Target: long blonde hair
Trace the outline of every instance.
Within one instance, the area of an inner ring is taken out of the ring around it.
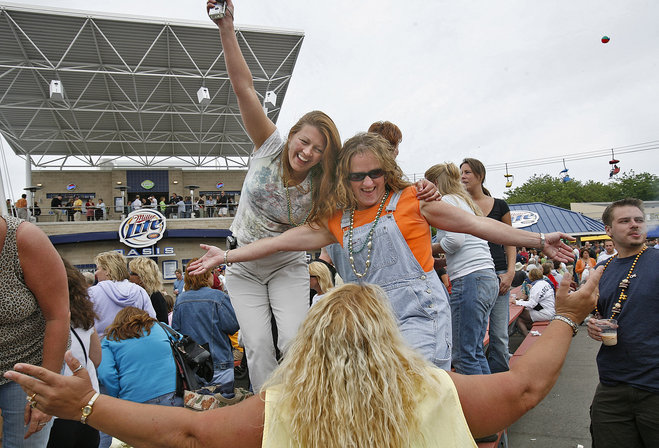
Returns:
[[[466,202],[473,212],[478,216],[483,216],[481,209],[476,205],[460,180],[460,169],[453,163],[435,164],[425,172],[425,178],[432,182],[438,187],[438,191],[443,195],[451,195],[456,196]]]
[[[156,263],[152,259],[141,256],[130,260],[129,265],[131,272],[139,276],[143,287],[149,295],[150,295],[159,290],[163,289],[163,282],[161,273]]]
[[[280,392],[280,398],[274,403],[275,415],[289,415],[291,420],[276,419],[272,424],[284,426],[293,439],[294,445],[307,448],[380,447],[406,447],[419,436],[419,422],[416,416],[417,392],[432,380],[427,373],[429,363],[406,345],[403,341],[385,293],[379,286],[365,284],[346,284],[333,289],[310,310],[282,363],[263,387],[263,391],[276,387]]]
[[[322,291],[317,292],[324,294],[328,292],[334,285],[331,272],[327,266],[323,262],[314,261],[309,264],[309,275],[317,277],[318,283]]]

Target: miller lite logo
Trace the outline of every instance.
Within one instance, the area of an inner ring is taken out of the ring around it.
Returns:
[[[119,230],[119,235],[120,241],[130,247],[137,248],[141,248],[151,246],[162,238],[166,229],[166,220],[164,216],[156,210],[141,209],[131,212],[121,224]]]
[[[539,220],[539,215],[534,212],[526,210],[510,210],[511,217],[511,221],[512,227],[517,228],[522,228],[530,226],[537,223]]]

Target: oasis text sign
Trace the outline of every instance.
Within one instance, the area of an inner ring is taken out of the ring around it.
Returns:
[[[166,219],[161,213],[154,209],[142,209],[131,212],[122,222],[119,229],[119,235],[120,241],[130,247],[137,248],[141,248],[151,246],[163,238],[166,227]]]

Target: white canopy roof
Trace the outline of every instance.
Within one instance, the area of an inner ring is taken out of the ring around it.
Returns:
[[[229,82],[216,26],[211,23],[173,21],[45,8],[40,4],[21,5],[1,3],[0,11],[0,131],[18,155],[29,156],[36,167],[82,167],[107,166],[122,161],[145,167],[245,167],[253,147],[243,127],[236,99]],[[269,90],[277,95],[276,107],[269,105],[268,116],[276,123],[304,37],[303,32],[239,28],[236,35],[254,78],[255,86],[262,99]],[[63,100],[50,99],[50,82],[59,79],[63,88]],[[211,102],[205,106],[199,103],[197,93],[201,86],[208,87]]]

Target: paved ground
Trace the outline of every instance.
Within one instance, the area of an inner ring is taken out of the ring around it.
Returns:
[[[545,399],[535,408],[510,427],[509,432],[509,448],[576,448],[579,444],[586,448],[591,448],[591,440],[589,432],[589,408],[598,379],[595,357],[600,345],[587,336],[585,326],[581,326],[579,332],[572,342],[569,352],[557,383]],[[521,335],[511,337],[511,353],[521,342]]]

